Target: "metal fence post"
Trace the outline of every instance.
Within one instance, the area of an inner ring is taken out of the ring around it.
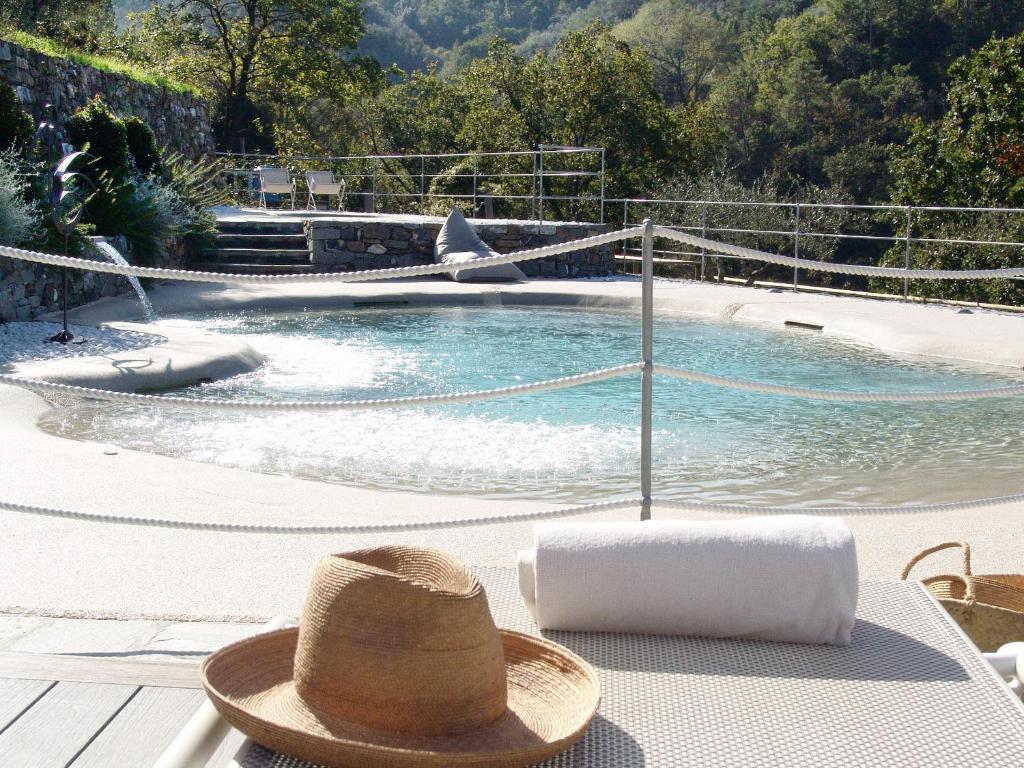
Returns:
[[[420,160],[420,214],[424,216],[425,210],[425,157],[421,155]]]
[[[534,221],[538,219],[538,207],[537,202],[538,180],[537,176],[538,156],[535,151],[532,155],[533,168],[532,171],[532,192],[531,196],[532,200],[532,206],[531,217]]]
[[[478,157],[475,153],[473,156],[473,188],[472,192],[473,206],[473,216],[475,217],[477,214],[478,201],[477,196],[478,174]]]
[[[602,225],[604,223],[605,193],[605,181],[606,167],[605,148],[602,146],[600,153],[601,160],[600,183],[600,217],[599,221]]]
[[[799,252],[800,238],[800,203],[796,203],[795,214],[794,249],[794,258],[800,258]],[[794,266],[793,279],[793,288],[794,292],[798,292],[798,267]]]
[[[544,146],[542,143],[539,147],[539,180],[538,223],[542,224],[544,220]]]
[[[641,346],[643,366],[641,384],[641,436],[640,459],[641,470],[640,485],[642,499],[641,520],[651,519],[652,474],[652,404],[653,382],[653,222],[649,218],[644,220],[644,231],[642,243],[642,277]]]
[[[911,246],[913,206],[906,206],[906,226],[905,249],[905,270],[911,269]],[[903,298],[904,302],[908,302],[909,292],[909,278],[905,277],[903,280]]]
[[[377,174],[378,170],[377,168],[378,162],[376,157],[373,158],[372,173],[371,209],[371,212],[376,213],[377,209],[376,200],[377,195],[376,191],[377,187]]]
[[[623,272],[625,274],[627,270],[628,258],[627,260],[629,248],[624,240],[622,244]],[[623,229],[628,228],[628,199],[623,199]]]
[[[706,240],[707,234],[707,202],[702,200],[701,207],[701,237]],[[705,281],[706,271],[706,255],[707,257],[706,247],[702,245],[701,250],[700,275],[700,282]]]

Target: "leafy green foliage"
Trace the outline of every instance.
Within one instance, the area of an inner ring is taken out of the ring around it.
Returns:
[[[951,81],[946,115],[934,124],[917,121],[906,146],[893,149],[894,198],[899,203],[975,207],[1024,207],[1024,65],[1024,33],[1004,40],[992,40],[973,55],[959,59],[949,69]],[[1021,216],[967,211],[954,216],[923,212],[917,217],[915,235],[936,239],[972,239],[984,241],[1024,241],[1024,220]],[[943,269],[992,269],[1019,265],[1019,249],[999,246],[968,247],[964,245],[931,243],[914,251],[914,266]],[[943,281],[923,286],[930,294],[945,297],[967,297],[998,303],[1024,302],[1024,287],[1012,281],[963,282]],[[886,255],[886,263],[902,265],[903,254],[894,249]]]
[[[155,134],[148,124],[136,116],[130,116],[123,121],[126,131],[128,151],[135,167],[142,175],[160,174],[162,170],[160,155]]]
[[[123,179],[130,171],[130,156],[127,129],[123,120],[115,116],[97,96],[86,106],[77,111],[67,122],[66,131],[69,141],[78,149],[88,151],[95,159],[94,163],[96,170],[104,172],[115,180]]]
[[[39,206],[29,199],[30,185],[20,158],[11,150],[0,151],[0,244],[12,246],[20,246],[28,244],[37,238],[42,230]]]
[[[352,91],[351,63],[345,54],[357,44],[363,30],[358,0],[179,0],[137,16],[137,25],[125,43],[125,55],[139,63],[196,84],[213,97],[217,114],[218,138],[222,147],[237,147],[242,139],[263,135],[271,128],[253,119],[259,104],[272,110],[274,121],[284,133],[301,129],[301,113],[316,108],[321,99],[342,100]]]
[[[0,152],[14,149],[20,151],[28,150],[33,140],[34,130],[32,119],[23,108],[13,88],[5,83],[0,83]]]
[[[71,48],[88,52],[95,52],[100,48],[100,39],[114,27],[114,14],[111,0],[0,0],[0,19],[12,26],[52,39],[62,41]]]
[[[51,57],[64,59],[105,72],[122,75],[138,82],[167,89],[173,92],[198,94],[198,90],[192,86],[123,60],[116,44],[110,40],[103,40],[103,51],[114,50],[114,55],[102,55],[85,52],[67,47],[64,43],[28,32],[9,22],[4,22],[0,17],[0,38]]]

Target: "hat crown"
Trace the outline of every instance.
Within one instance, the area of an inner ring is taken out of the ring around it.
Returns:
[[[317,565],[301,619],[294,669],[295,691],[313,708],[331,716],[369,727],[429,736],[465,733],[496,721],[506,713],[507,687],[502,644],[480,583],[457,559],[440,552],[410,547],[383,547],[327,556]]]

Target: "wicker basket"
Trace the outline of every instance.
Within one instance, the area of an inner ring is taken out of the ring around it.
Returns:
[[[921,581],[957,622],[982,652],[993,652],[1006,643],[1024,640],[1024,574],[972,574],[969,544],[962,542],[945,542],[922,551],[910,560],[900,576],[905,581],[913,567],[922,560],[934,553],[949,548],[958,547],[963,550],[963,575],[945,574],[926,578]]]

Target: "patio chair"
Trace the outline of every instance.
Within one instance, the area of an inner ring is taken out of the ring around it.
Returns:
[[[307,207],[317,210],[315,195],[321,195],[329,197],[333,195],[337,196],[337,207],[339,211],[343,210],[343,203],[346,187],[344,179],[337,181],[332,171],[306,171],[305,178],[308,194]]]
[[[292,209],[295,209],[296,185],[295,180],[291,178],[289,171],[285,169],[268,167],[256,168],[259,187],[259,201],[260,207],[267,208],[267,194],[273,194],[290,195]]]

